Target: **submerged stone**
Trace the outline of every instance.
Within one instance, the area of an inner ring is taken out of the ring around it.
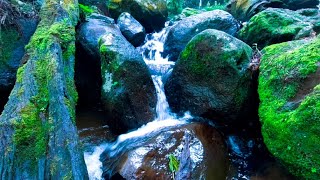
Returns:
[[[259,86],[258,90],[261,102],[259,109],[259,114],[262,125],[262,134],[266,145],[271,153],[282,162],[289,171],[300,178],[311,179],[317,179],[320,175],[320,155],[319,151],[320,147],[319,143],[320,139],[320,65],[320,56],[319,52],[320,46],[320,36],[316,38],[305,40],[287,42],[266,47],[263,51],[264,54],[261,61],[259,82]]]
[[[126,179],[170,179],[173,177],[178,180],[191,179],[225,179],[228,171],[228,158],[225,144],[222,137],[216,129],[208,125],[199,123],[190,123],[192,124],[181,125],[174,127],[169,127],[161,130],[157,130],[143,137],[142,141],[137,137],[125,140],[118,144],[108,147],[100,157],[103,163],[103,174],[104,178],[109,179],[117,173]],[[170,169],[170,165],[176,165],[176,168]]]

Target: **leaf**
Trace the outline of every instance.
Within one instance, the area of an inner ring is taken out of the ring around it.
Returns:
[[[180,162],[179,164],[179,162],[173,154],[170,154],[169,157],[169,167],[171,172],[173,173],[177,171],[178,171],[179,167]]]
[[[317,171],[317,169],[313,167],[312,169],[311,167],[311,172],[314,173],[318,172]]]

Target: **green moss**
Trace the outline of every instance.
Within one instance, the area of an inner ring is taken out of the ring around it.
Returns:
[[[293,11],[281,9],[268,9],[261,12],[252,17],[249,22],[245,27],[240,30],[239,35],[240,39],[246,42],[250,45],[257,42],[260,47],[264,47],[271,44],[288,41],[289,40],[293,40],[296,35],[297,35],[299,31],[305,27],[310,25],[307,18]]]
[[[88,16],[95,12],[95,10],[89,6],[84,5],[79,3],[80,14],[85,15],[83,16]]]
[[[320,130],[320,85],[316,86],[313,91],[304,98],[301,103],[291,101],[296,95],[308,75],[315,73],[319,65],[320,59],[319,48],[320,50],[320,37],[309,42],[305,41],[299,41],[283,43],[270,46],[264,49],[264,55],[261,61],[259,82],[259,86],[258,90],[261,102],[259,109],[259,115],[263,126],[262,131],[265,143],[272,154],[283,162],[290,171],[297,176],[309,179],[316,179],[320,176],[319,172],[320,168],[319,144],[320,140],[319,134]],[[290,103],[298,103],[298,107],[290,106]]]
[[[73,77],[69,77],[70,75],[69,71],[73,71],[73,67],[74,59],[70,57],[74,55],[75,49],[74,40],[75,42],[75,31],[73,26],[68,24],[64,19],[62,22],[57,22],[49,26],[43,22],[38,26],[37,30],[26,47],[26,51],[31,58],[29,59],[28,63],[32,63],[33,69],[32,74],[36,81],[35,85],[37,92],[35,96],[31,97],[30,102],[21,111],[21,117],[15,124],[15,128],[14,141],[17,149],[16,156],[19,156],[21,163],[30,162],[36,170],[37,161],[46,154],[48,135],[50,131],[51,124],[48,112],[50,95],[48,90],[51,83],[52,78],[58,74],[57,54],[51,52],[57,42],[61,45],[64,68],[68,68],[64,72],[66,84],[66,93],[68,96],[65,101],[73,121],[75,118],[74,107],[77,100],[77,95],[74,84]],[[17,82],[22,82],[23,80],[26,64],[18,69],[17,78]]]
[[[15,133],[13,138],[16,145],[17,154],[19,154],[20,158],[18,164],[27,162],[33,165],[29,167],[36,167],[38,160],[45,155],[48,135],[49,124],[38,117],[45,112],[38,111],[40,110],[33,104],[29,104],[21,110],[21,121],[14,123]],[[32,169],[30,170],[34,171],[37,169]]]

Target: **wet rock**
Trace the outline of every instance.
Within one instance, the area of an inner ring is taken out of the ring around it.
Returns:
[[[108,4],[108,7],[111,17],[115,18],[115,19],[119,17],[120,14],[124,12],[128,12],[143,25],[148,33],[152,32],[153,31],[159,31],[163,28],[167,18],[168,14],[167,10],[166,1],[164,0],[110,0]]]
[[[130,43],[136,47],[141,45],[144,41],[146,35],[144,27],[133,17],[128,13],[124,12],[119,17],[117,21],[118,27],[119,25],[120,30],[124,36]]]
[[[268,45],[284,42],[300,38],[308,37],[313,36],[320,31],[319,25],[320,21],[320,14],[319,10],[315,9],[306,9],[295,11],[284,9],[273,8],[269,8],[252,17],[248,23],[240,30],[239,34],[239,38],[250,45],[257,43],[260,48],[262,48]]]
[[[89,56],[92,61],[98,61],[100,60],[100,56],[98,42],[99,38],[115,26],[115,24],[114,20],[108,17],[102,15],[96,14],[91,14],[86,20],[86,22],[82,23],[78,29],[77,34],[77,39],[79,43],[82,47],[83,49]]]
[[[261,100],[259,110],[259,116],[262,123],[262,133],[265,144],[271,153],[284,164],[287,169],[297,177],[305,179],[317,179],[320,175],[320,158],[319,151],[320,147],[319,142],[320,138],[319,134],[320,102],[320,56],[319,52],[320,44],[320,36],[316,38],[296,41],[292,41],[269,46],[263,50],[264,54],[261,61],[258,92]]]
[[[2,27],[0,32],[1,37],[0,48],[0,94],[2,95],[0,98],[0,113],[2,108],[2,104],[6,102],[4,94],[9,94],[13,87],[16,79],[16,73],[18,68],[23,62],[22,58],[25,52],[24,47],[28,43],[36,28],[38,21],[37,19],[27,18],[23,18],[18,20],[16,26],[8,26]]]
[[[202,178],[207,179],[225,179],[228,169],[228,161],[226,149],[223,139],[216,129],[205,124],[197,123],[193,123],[185,125],[181,125],[177,127],[171,127],[163,129],[160,131],[154,131],[150,134],[143,137],[143,141],[135,138],[128,139],[112,147],[108,147],[100,157],[103,163],[103,176],[107,179],[118,173],[123,177],[127,179],[171,179],[173,175],[169,168],[169,156],[172,155],[179,161],[179,166],[178,170],[175,174],[175,179],[198,179]]]
[[[233,0],[235,1],[230,1],[230,2],[227,6],[227,11],[231,13],[235,18],[241,21],[246,21],[250,19],[251,17],[267,8],[281,8],[295,10],[307,8],[313,8],[317,9],[317,5],[319,4],[319,0]]]
[[[233,35],[238,31],[239,25],[237,21],[232,17],[232,15],[224,11],[218,10],[206,12],[197,15],[191,16],[182,20],[171,28],[169,32],[166,40],[164,46],[164,51],[163,53],[164,57],[169,56],[169,60],[173,61],[177,60],[180,53],[185,47],[188,42],[197,34],[206,29],[215,29],[223,31],[231,35]]]
[[[138,51],[124,38],[117,26],[109,27],[99,41],[100,52],[102,57],[101,62],[102,88],[101,87],[102,101],[106,109],[112,117],[111,127],[118,130],[118,132],[124,132],[130,129],[138,128],[139,127],[154,119],[156,114],[155,110],[157,99],[156,91],[148,68]]]
[[[251,87],[251,72],[247,69],[251,58],[252,50],[248,45],[226,33],[221,31],[210,29],[202,32],[193,38],[182,52],[170,76],[165,85],[165,90],[169,104],[173,112],[182,113],[188,111],[193,115],[215,120],[227,124],[231,122],[236,122],[235,120],[244,115],[245,109],[251,109],[247,102],[252,92]]]

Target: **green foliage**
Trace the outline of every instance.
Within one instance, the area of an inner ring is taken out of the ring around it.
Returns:
[[[320,158],[319,153],[316,153],[320,148],[319,144],[320,140],[319,131],[320,133],[320,85],[315,85],[312,92],[308,94],[298,102],[293,101],[306,78],[311,74],[315,73],[319,67],[320,59],[319,48],[320,50],[320,36],[311,41],[304,40],[282,43],[266,47],[263,51],[264,53],[261,63],[260,69],[259,86],[258,90],[261,102],[259,109],[259,114],[262,124],[262,132],[265,143],[272,154],[286,164],[290,172],[299,177],[303,177],[309,179],[315,179],[320,176],[319,172],[320,168]]]
[[[89,6],[84,5],[79,3],[80,14],[85,14],[83,15],[88,16],[92,14],[92,12],[93,14],[95,10]]]
[[[177,172],[179,168],[179,164],[180,164],[176,157],[172,154],[170,154],[168,158],[169,158],[169,167],[171,172],[173,173]]]

